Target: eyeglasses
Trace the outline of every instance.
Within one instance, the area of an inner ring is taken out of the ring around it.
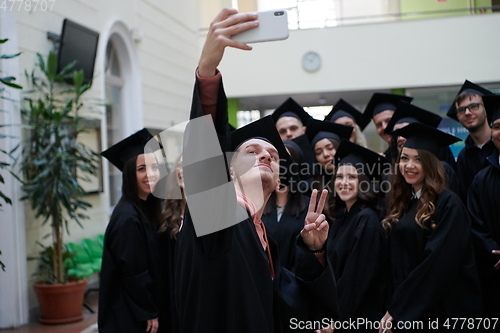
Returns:
[[[462,114],[460,113],[465,113],[466,110],[469,109],[469,111],[474,112],[479,110],[480,106],[484,105],[482,104],[484,103],[472,103],[466,106],[458,107],[457,108],[457,113]]]

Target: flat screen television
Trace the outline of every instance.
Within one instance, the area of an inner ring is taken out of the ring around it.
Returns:
[[[62,70],[66,65],[76,60],[75,70],[83,69],[84,73],[84,82],[87,83],[93,76],[95,60],[97,49],[99,34],[92,30],[65,18],[63,24],[58,54],[58,71]],[[72,83],[72,79],[68,79],[68,83]]]

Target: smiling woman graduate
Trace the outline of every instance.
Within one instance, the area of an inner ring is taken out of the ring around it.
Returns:
[[[443,168],[437,157],[440,147],[447,146],[460,140],[455,137],[428,126],[418,123],[412,123],[397,131],[397,135],[404,136],[407,140],[402,149],[393,184],[393,190],[389,197],[389,214],[383,222],[390,232],[389,243],[392,284],[393,290],[389,299],[387,311],[381,322],[381,333],[388,322],[402,322],[421,321],[423,325],[422,333],[429,329],[428,323],[437,320],[442,330],[450,318],[478,318],[482,316],[481,303],[481,294],[472,244],[471,233],[471,222],[467,210],[457,195],[445,188],[445,177]]]
[[[388,259],[387,240],[380,219],[374,209],[378,202],[378,188],[381,175],[392,165],[383,156],[351,142],[343,140],[340,145],[336,155],[336,171],[333,177],[335,193],[330,196],[328,202],[328,210],[333,219],[328,239],[327,254],[334,270],[337,283],[339,301],[340,321],[356,321],[360,318],[367,319],[372,322],[379,320],[385,311],[385,299],[387,291],[387,279]],[[358,327],[355,331],[374,332],[366,327]],[[343,329],[335,329],[342,332],[350,331]]]
[[[105,150],[102,155],[122,171],[122,196],[114,209],[105,233],[100,286],[98,321],[99,333],[146,332],[156,333],[158,329],[159,302],[158,298],[159,284],[159,254],[157,230],[161,222],[161,200],[151,195],[159,179],[158,163],[153,152],[145,152],[145,146],[152,137],[145,128]]]
[[[330,182],[335,169],[334,157],[342,139],[349,140],[354,127],[328,122],[330,121],[321,121],[314,119],[309,120],[305,135],[308,139],[310,147],[313,153],[316,162],[313,169],[314,175],[314,180],[312,183],[313,188],[320,190],[324,188],[331,188]]]

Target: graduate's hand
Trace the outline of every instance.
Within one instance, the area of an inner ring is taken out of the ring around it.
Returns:
[[[318,251],[323,249],[328,236],[329,226],[325,216],[322,212],[325,204],[328,193],[328,190],[323,190],[317,206],[316,208],[317,189],[312,191],[308,211],[305,219],[305,223],[304,227],[300,233],[306,246],[312,251]]]
[[[500,270],[500,260],[494,265],[494,269],[496,270]],[[496,255],[499,255],[500,257],[500,250],[493,250],[492,253]]]
[[[153,319],[147,320],[147,325],[146,332],[149,333],[156,333],[158,330],[159,325],[158,320],[158,318]]]
[[[213,77],[216,73],[216,69],[222,59],[225,48],[228,46],[244,50],[250,50],[253,48],[246,44],[232,40],[230,37],[240,32],[248,30],[257,27],[259,23],[256,21],[257,17],[257,13],[240,13],[239,15],[237,10],[232,8],[223,8],[217,15],[210,25],[209,29],[198,65],[198,74],[202,77]]]
[[[388,313],[390,312],[386,312],[386,313],[382,319],[381,318],[380,324],[379,333],[392,333],[392,327],[393,317]],[[389,323],[390,321],[390,325]]]

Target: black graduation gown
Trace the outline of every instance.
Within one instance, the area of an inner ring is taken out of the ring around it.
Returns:
[[[490,165],[477,174],[470,188],[468,195],[468,207],[472,220],[472,230],[475,243],[476,255],[480,276],[481,284],[483,291],[483,301],[485,317],[494,318],[500,317],[500,272],[492,267],[500,260],[500,256],[491,253],[492,250],[500,250],[500,168],[497,151],[488,158]]]
[[[303,196],[302,205],[304,209],[296,216],[290,216],[290,204],[286,205],[280,220],[277,220],[277,207],[275,201],[271,202],[271,210],[269,214],[265,214],[262,216],[262,220],[266,226],[267,232],[273,239],[277,245],[281,265],[287,269],[292,270],[295,260],[295,250],[297,237],[303,228],[309,202],[309,197]]]
[[[445,161],[441,161],[442,164],[446,174],[447,182],[447,188],[452,191],[458,195],[459,195],[460,191],[460,187],[458,178],[457,177],[456,173],[452,167],[446,162]]]
[[[330,265],[325,270],[311,252],[302,245],[297,247],[296,256],[296,276],[279,264],[279,256],[275,243],[269,238],[276,276],[272,281],[268,259],[259,239],[253,222],[250,218],[238,224],[215,233],[200,237],[196,237],[189,210],[178,238],[178,252],[176,268],[176,301],[180,316],[180,333],[203,332],[231,333],[299,332],[302,330],[290,330],[292,317],[301,320],[323,320],[315,315],[324,311],[323,315],[329,318],[336,316],[336,292],[333,272]]]
[[[479,283],[471,236],[471,222],[465,207],[457,196],[449,190],[444,190],[435,201],[435,212],[432,218],[436,225],[432,230],[421,228],[415,221],[418,200],[412,198],[408,211],[400,218],[399,222],[393,224],[392,232],[389,238],[393,291],[388,304],[388,311],[396,321],[422,321],[424,329],[428,329],[429,318],[439,319],[439,324],[444,325],[447,318],[475,318],[482,317],[482,303]]]
[[[170,238],[171,228],[167,228],[167,230],[159,234],[160,270],[159,288],[160,292],[159,328],[158,333],[178,333],[178,328],[177,311],[176,311],[174,299],[175,295],[174,278],[174,261],[175,255],[176,239]]]
[[[357,318],[365,318],[373,322],[379,321],[385,313],[385,301],[387,293],[388,269],[388,247],[385,233],[376,212],[370,208],[361,209],[358,203],[354,203],[349,212],[338,214],[331,227],[328,240],[327,254],[334,270],[337,284],[339,301],[340,321],[357,320]],[[364,326],[360,326],[356,332],[377,332],[378,330],[369,330]],[[337,328],[336,332],[347,332]]]
[[[105,233],[102,266],[100,277],[100,286],[98,320],[99,333],[145,332],[147,320],[158,318],[158,297],[159,259],[158,236],[154,228],[142,222],[136,208],[129,202],[122,198],[118,203],[113,212]]]
[[[465,141],[465,147],[461,150],[457,159],[457,176],[460,182],[460,197],[465,205],[467,202],[467,193],[474,178],[477,173],[489,165],[486,158],[495,152],[496,148],[491,140],[486,143],[481,149],[477,147],[470,136],[468,136]]]
[[[189,209],[189,198],[182,231],[178,235],[175,268],[176,305],[179,315],[179,333],[211,332],[224,333],[248,333],[285,332],[290,330],[290,320],[294,317],[304,319],[316,318],[322,310],[321,316],[335,318],[338,313],[337,296],[333,272],[329,264],[324,268],[298,237],[296,256],[295,275],[280,265],[278,251],[271,237],[269,237],[269,245],[271,250],[276,278],[272,280],[268,258],[258,237],[253,221],[249,218],[231,227],[197,238]],[[227,124],[227,100],[221,83],[217,103],[217,114],[214,121],[222,152],[228,151],[229,143]],[[190,119],[204,115],[199,98],[198,83],[196,81]],[[188,132],[189,137],[184,139],[185,144],[203,145],[203,138],[194,133]],[[188,181],[193,181],[186,177],[185,182],[188,189]],[[236,210],[245,209],[237,205]],[[213,169],[212,173],[222,171]],[[215,183],[207,186],[220,185]]]

